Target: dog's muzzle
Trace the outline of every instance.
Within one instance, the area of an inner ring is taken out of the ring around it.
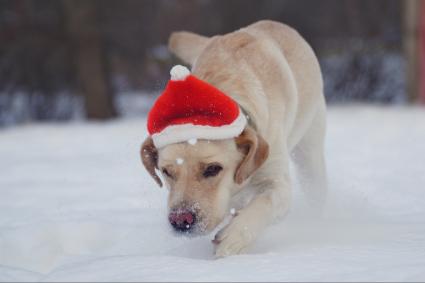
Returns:
[[[179,211],[174,211],[170,212],[168,219],[171,225],[174,229],[175,230],[179,232],[190,232],[194,228],[196,221],[196,214],[188,210],[177,210]]]

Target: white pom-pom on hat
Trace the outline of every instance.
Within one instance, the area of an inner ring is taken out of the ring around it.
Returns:
[[[176,65],[170,70],[171,80],[176,81],[182,81],[186,79],[186,77],[190,75],[190,72],[188,68],[184,66],[180,65]]]

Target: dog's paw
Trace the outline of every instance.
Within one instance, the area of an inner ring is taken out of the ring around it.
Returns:
[[[215,245],[215,256],[218,258],[233,255],[239,254],[245,250],[257,237],[257,233],[250,227],[248,219],[245,219],[243,214],[237,216],[225,227],[216,234],[214,240],[212,241]]]

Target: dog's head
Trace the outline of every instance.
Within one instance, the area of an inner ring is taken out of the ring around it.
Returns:
[[[159,149],[155,148],[152,140],[149,136],[142,145],[141,158],[147,170],[159,185],[164,185],[157,174],[158,170],[162,176],[166,186],[169,190],[168,204],[169,210],[169,222],[176,231],[199,234],[211,231],[222,221],[228,211],[231,197],[241,189],[244,182],[252,175],[254,171],[262,165],[268,156],[268,143],[254,130],[247,127],[240,136],[233,139],[219,140],[199,140],[195,143],[188,142],[172,144]]]

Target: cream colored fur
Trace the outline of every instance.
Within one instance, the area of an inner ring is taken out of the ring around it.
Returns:
[[[262,230],[277,217],[286,214],[290,205],[292,181],[289,172],[290,157],[294,156],[304,181],[311,204],[319,208],[323,205],[326,194],[326,177],[324,155],[324,143],[326,120],[326,111],[320,67],[313,51],[303,38],[293,29],[283,24],[270,21],[261,21],[234,32],[209,38],[186,32],[177,32],[172,34],[169,44],[170,50],[192,67],[192,73],[199,78],[210,83],[235,99],[248,114],[253,130],[266,141],[269,147],[269,155],[265,162],[241,184],[236,184],[233,177],[243,157],[232,140],[210,143],[202,141],[198,150],[187,145],[172,145],[159,150],[158,167],[164,166],[165,160],[173,160],[184,154],[186,162],[199,162],[207,155],[213,156],[214,161],[226,163],[225,171],[216,184],[212,185],[211,193],[196,193],[196,189],[202,190],[202,182],[182,182],[171,189],[169,202],[170,208],[180,203],[195,200],[201,207],[201,211],[212,216],[206,216],[206,230],[211,230],[219,224],[234,204],[238,209],[237,216],[233,217],[229,224],[216,234],[214,241],[216,256],[220,257],[239,253],[244,250],[255,240]],[[187,180],[194,171],[188,167],[181,167]],[[238,202],[241,194],[250,196],[248,203]]]

